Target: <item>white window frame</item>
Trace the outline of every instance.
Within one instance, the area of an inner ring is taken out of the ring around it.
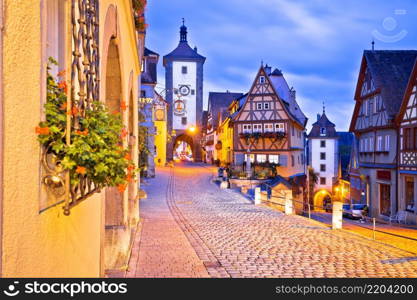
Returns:
[[[374,137],[370,137],[369,140],[369,148],[370,152],[373,152],[374,150]]]
[[[265,154],[257,154],[256,157],[256,161],[259,163],[263,163],[267,161],[267,155]]]
[[[256,110],[262,110],[263,108],[263,103],[261,102],[257,102],[256,105]]]
[[[253,163],[254,163],[255,159],[255,154],[248,154],[251,156],[249,156],[250,158],[250,162]],[[247,160],[247,154],[245,154],[244,157],[245,163]]]
[[[242,127],[242,132],[245,133],[252,133],[252,125],[250,124],[243,124]]]
[[[274,127],[272,123],[265,123],[264,126],[264,132],[274,132]]]
[[[285,132],[285,123],[275,123],[274,128],[275,128],[275,132]]]
[[[391,136],[387,135],[385,137],[385,151],[389,151],[390,149],[390,137]]]
[[[377,136],[377,144],[376,151],[382,151],[382,136]]]
[[[260,84],[264,84],[265,82],[265,78],[266,80],[265,76],[260,76],[259,78],[259,82]]]
[[[279,162],[279,155],[268,155],[268,160],[270,163],[274,163],[278,164]]]
[[[265,110],[269,110],[270,108],[270,103],[268,102],[264,102],[263,105],[264,106],[263,109]]]
[[[264,132],[262,130],[262,124],[253,124],[253,133],[260,133]]]

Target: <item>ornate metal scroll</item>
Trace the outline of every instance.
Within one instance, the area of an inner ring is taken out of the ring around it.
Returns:
[[[99,101],[100,80],[99,65],[100,60],[99,53],[99,0],[71,0],[72,52],[71,77],[71,92],[67,107],[76,107],[79,114],[72,114],[68,119],[70,127],[67,133],[67,143],[70,143],[69,136],[71,131],[79,129],[79,118],[85,116],[85,111],[92,108],[92,101]],[[68,216],[70,208],[87,198],[100,190],[84,175],[79,175],[79,183],[75,185],[67,183],[67,195],[64,208],[64,213]]]

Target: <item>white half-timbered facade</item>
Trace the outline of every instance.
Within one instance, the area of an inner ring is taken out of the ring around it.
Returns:
[[[307,119],[302,112],[295,99],[295,91],[289,88],[281,72],[277,68],[272,73],[270,67],[262,66],[258,72],[250,90],[240,108],[232,117],[234,137],[233,143],[234,160],[235,164],[242,164],[246,159],[246,155],[250,155],[251,161],[259,163],[268,162],[279,163],[278,174],[283,177],[305,174],[305,156],[304,152],[305,144],[304,133]]]
[[[355,202],[361,200],[370,207],[370,214],[375,217],[386,218],[396,214],[398,210],[397,203],[397,186],[396,182],[397,170],[397,129],[395,118],[399,111],[406,86],[416,57],[417,51],[403,51],[373,50],[364,52],[355,94],[355,107],[349,130],[354,133],[358,144],[359,171],[362,184],[360,193],[363,199],[351,199]]]
[[[405,211],[413,223],[417,223],[417,60],[409,80],[407,88],[405,92],[400,112],[397,118],[397,123],[399,126],[399,149],[399,191],[398,195],[399,201],[399,210]]]

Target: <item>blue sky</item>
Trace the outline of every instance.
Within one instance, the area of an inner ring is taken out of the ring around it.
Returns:
[[[191,47],[197,46],[199,53],[207,57],[204,72],[204,84],[205,104],[209,91],[220,91],[247,92],[262,61],[282,70],[288,84],[296,89],[298,102],[309,119],[308,129],[315,120],[317,113],[321,111],[322,101],[326,102],[326,113],[336,125],[338,130],[348,130],[354,103],[353,96],[363,49],[371,49],[371,41],[375,38],[375,49],[417,49],[417,2],[413,0],[396,1],[358,0],[345,1],[333,0],[314,0],[308,1],[282,0],[149,0],[146,14],[148,26],[146,46],[161,55],[158,73],[160,86],[164,85],[164,70],[162,66],[162,56],[173,50],[178,45],[181,17],[185,17],[188,30],[188,40]]]

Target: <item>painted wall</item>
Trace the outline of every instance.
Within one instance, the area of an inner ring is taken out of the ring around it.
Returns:
[[[4,93],[5,123],[4,138],[4,187],[2,253],[3,277],[96,277],[103,274],[102,263],[102,249],[104,226],[103,219],[104,213],[103,194],[97,194],[72,209],[70,216],[64,216],[62,206],[58,206],[39,213],[40,193],[40,147],[34,130],[41,118],[43,91],[45,84],[42,71],[45,67],[44,62],[41,25],[41,1],[35,0],[20,1],[6,0],[5,10],[6,22],[4,40]],[[104,22],[109,4],[116,3],[118,7],[120,31],[125,33],[122,38],[123,42],[120,52],[122,57],[123,97],[128,104],[129,82],[129,75],[133,69],[133,75],[139,74],[136,49],[132,44],[136,40],[127,34],[133,25],[132,18],[125,15],[130,1],[111,1],[101,0],[100,5],[100,49],[103,49]],[[138,94],[135,82],[133,85],[134,95]]]
[[[316,186],[316,189],[327,189],[328,191],[332,191],[333,180],[337,175],[337,139],[324,139],[326,142],[326,147],[320,147],[320,143],[322,139],[310,139],[309,141],[310,145],[311,153],[310,151],[311,159],[311,165],[316,173],[318,173],[320,177],[326,177],[326,185],[321,185],[319,180]],[[323,152],[326,153],[326,160],[321,160],[319,154]],[[326,167],[326,171],[320,171],[320,165],[325,163]]]
[[[186,85],[191,89],[195,90],[194,96],[190,94],[186,96],[181,96],[181,99],[185,102],[185,106],[186,114],[182,116],[178,116],[173,113],[173,128],[177,130],[178,129],[185,129],[191,126],[196,126],[196,98],[197,68],[197,64],[194,62],[173,61],[173,88],[178,89],[182,85]],[[187,117],[187,124],[182,126],[181,119],[182,117]],[[182,74],[182,68],[183,66],[187,67],[187,74]],[[179,98],[174,93],[173,98],[174,106],[176,100]]]

